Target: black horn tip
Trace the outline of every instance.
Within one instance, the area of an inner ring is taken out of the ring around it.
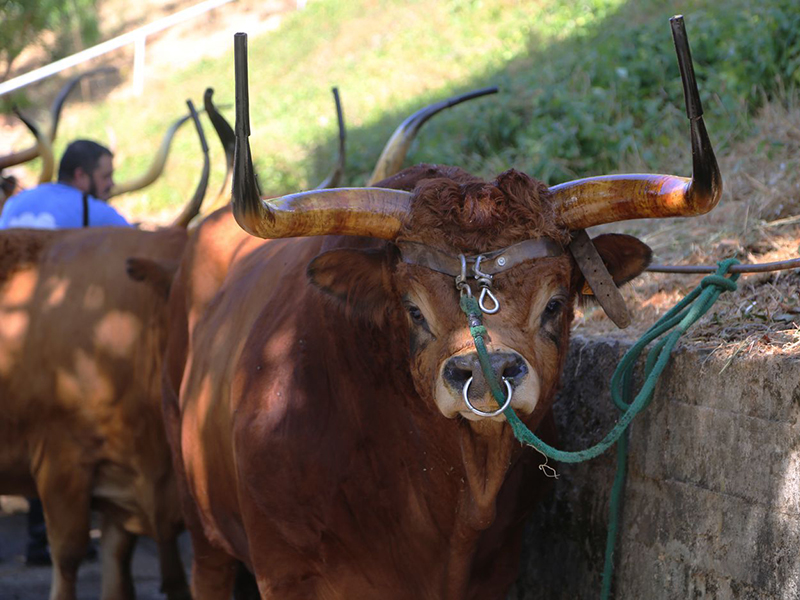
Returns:
[[[247,34],[239,32],[235,34],[234,39],[235,77],[236,99],[236,122],[235,129],[237,135],[250,136],[249,117],[249,95],[247,53]]]
[[[343,111],[339,91],[337,87],[333,87],[332,91],[334,98],[336,108],[339,131],[340,140],[343,142],[345,135],[345,127],[344,122]]]
[[[415,113],[403,123],[409,131],[416,131],[426,122],[439,112],[470,100],[493,94],[498,92],[497,86],[492,86],[464,93],[428,106]]]
[[[682,14],[669,18],[683,86],[687,116],[690,120],[694,120],[702,116],[703,111],[695,76],[689,43]]]
[[[192,118],[196,128],[200,137],[202,150],[204,154],[208,154],[209,150],[208,144],[204,134],[202,126],[200,122],[199,116],[191,99],[187,99],[186,102],[190,112]]]

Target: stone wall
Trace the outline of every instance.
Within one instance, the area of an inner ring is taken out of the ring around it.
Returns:
[[[661,379],[651,406],[636,418],[631,431],[630,460],[616,562],[615,599],[641,600],[705,598],[724,599],[800,599],[800,355],[736,358],[729,360],[700,350],[677,350]],[[608,499],[615,468],[614,449],[605,455],[581,465],[556,464],[560,477],[548,499],[538,507],[528,523],[520,577],[508,600],[599,599],[607,522]],[[627,346],[615,341],[574,338],[556,411],[561,439],[559,448],[582,449],[603,438],[618,416],[608,393],[609,378]]]

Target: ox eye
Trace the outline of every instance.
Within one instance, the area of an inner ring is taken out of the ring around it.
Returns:
[[[414,305],[410,304],[406,306],[406,307],[412,322],[418,325],[423,326],[426,322],[426,321],[420,309]]]
[[[564,299],[557,297],[550,300],[546,306],[542,314],[542,318],[543,322],[549,321],[555,318],[560,314],[563,309],[564,305]]]

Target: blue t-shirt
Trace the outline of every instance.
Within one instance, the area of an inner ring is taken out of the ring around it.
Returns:
[[[15,228],[57,229],[66,228],[83,228],[83,192],[66,184],[56,183],[46,183],[12,196],[5,204],[0,215],[0,229]],[[89,227],[107,226],[130,226],[126,219],[108,204],[89,195],[88,199]]]

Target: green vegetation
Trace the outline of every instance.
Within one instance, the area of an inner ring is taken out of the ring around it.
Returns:
[[[96,18],[95,0],[0,0],[0,81],[6,80],[13,64],[23,50],[31,46],[38,46],[44,49],[54,60],[81,49],[75,46],[89,46],[97,42],[99,34]],[[44,34],[50,31],[56,34],[48,38]]]
[[[348,129],[347,185],[362,185],[389,134],[407,114],[434,100],[487,85],[499,85],[501,93],[451,109],[425,126],[410,153],[408,164],[426,161],[461,165],[475,173],[489,177],[514,166],[551,184],[578,177],[632,168],[686,174],[692,170],[682,92],[668,19],[679,11],[685,16],[708,127],[716,147],[722,150],[733,140],[748,133],[751,113],[778,89],[800,84],[800,4],[795,0],[688,0],[684,2],[649,0],[554,0],[538,2],[503,0],[349,0],[315,0],[303,10],[288,14],[277,31],[249,39],[251,142],[262,189],[277,193],[314,186],[331,167],[336,144],[336,122],[330,88],[340,86]],[[233,104],[233,58],[232,51],[218,59],[204,59],[176,73],[155,74],[148,82],[147,98],[110,100],[72,113],[65,123],[56,151],[70,138],[113,129],[117,142],[120,181],[143,170],[171,119],[184,111],[183,98],[191,97],[199,105],[205,86],[215,87],[218,104]],[[145,191],[141,201],[151,211],[179,204],[190,194],[201,165],[195,134],[186,126],[175,142],[165,177]],[[215,139],[211,147],[217,181],[221,178],[223,159]]]

